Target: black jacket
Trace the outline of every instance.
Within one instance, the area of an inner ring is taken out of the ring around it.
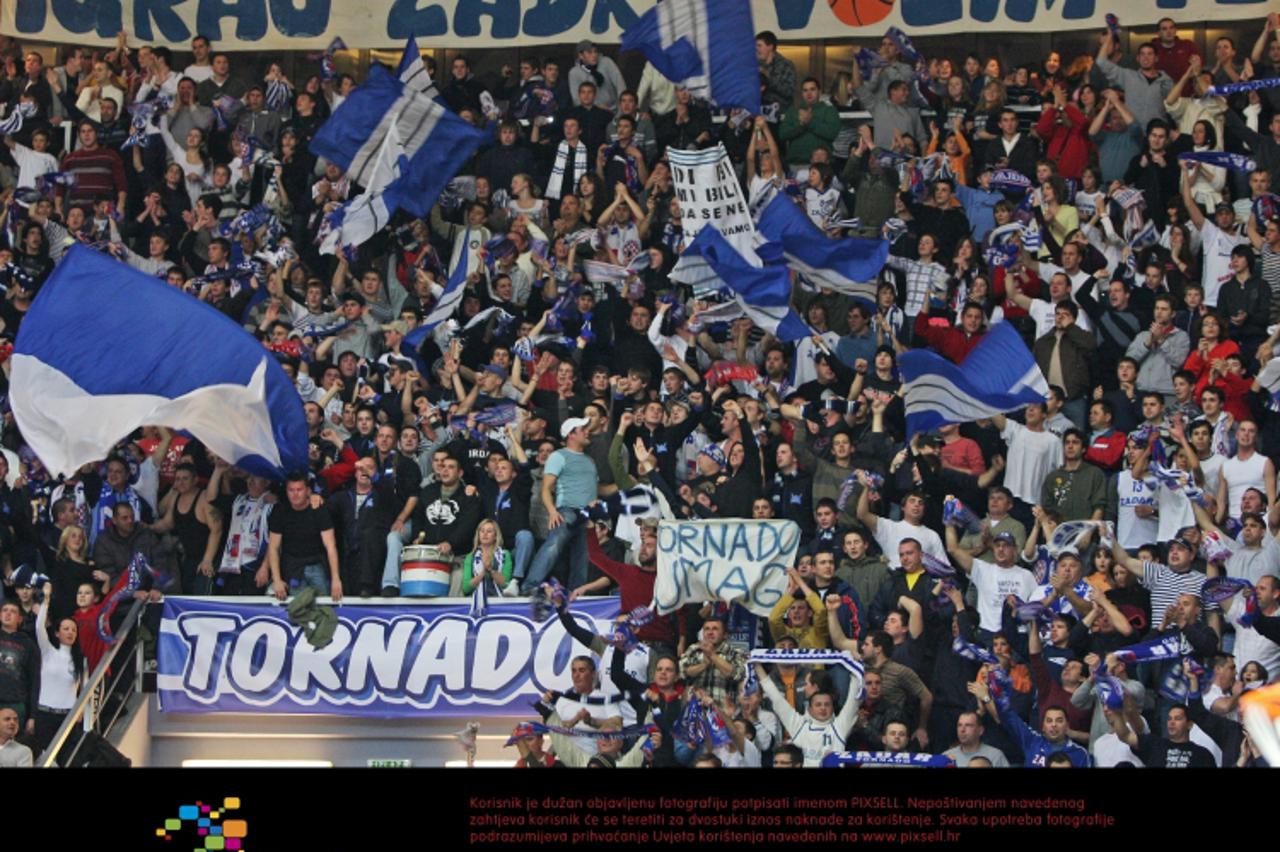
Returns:
[[[468,495],[464,484],[460,481],[451,496],[445,498],[442,494],[443,485],[437,481],[423,488],[414,527],[425,534],[424,543],[434,545],[445,541],[450,544],[454,555],[462,555],[472,550],[474,534],[482,515],[480,495]]]

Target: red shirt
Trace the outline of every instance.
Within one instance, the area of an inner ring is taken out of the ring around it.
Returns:
[[[587,537],[589,559],[600,571],[618,584],[621,610],[625,613],[637,607],[648,606],[653,600],[653,589],[657,571],[613,560],[605,554],[593,532],[588,531]],[[674,618],[670,615],[658,617],[636,631],[636,637],[645,642],[663,642],[675,644],[676,635]]]
[[[1010,319],[1027,316],[1027,311],[1009,298],[1006,289],[1006,280],[1009,276],[1009,270],[997,265],[992,272],[991,286],[993,298],[1002,303],[1003,312],[1006,319]],[[1035,298],[1039,296],[1041,287],[1040,280],[1034,271],[1026,268],[1023,272],[1024,283],[1020,286],[1021,292],[1028,297]]]
[[[1171,47],[1165,47],[1158,38],[1148,43],[1155,49],[1156,57],[1156,68],[1169,76],[1175,85],[1189,67],[1192,56],[1198,56],[1199,52],[1194,43],[1188,40],[1177,38]]]
[[[949,443],[944,443],[940,451],[940,456],[944,464],[964,470],[975,476],[981,475],[986,469],[986,464],[978,444],[970,438],[961,437]]]
[[[1127,434],[1113,429],[1094,438],[1084,456],[1085,460],[1109,472],[1119,471],[1126,450],[1127,442]]]
[[[985,335],[985,330],[969,336],[962,329],[947,325],[933,325],[929,322],[930,316],[922,313],[917,315],[914,329],[917,337],[924,340],[929,346],[954,363],[960,364]]]
[[[1065,108],[1064,123],[1057,122],[1059,111],[1052,106],[1042,113],[1035,127],[1036,134],[1045,140],[1045,158],[1057,163],[1060,175],[1078,181],[1089,162],[1092,145],[1088,138],[1089,119],[1073,104],[1068,103]]]

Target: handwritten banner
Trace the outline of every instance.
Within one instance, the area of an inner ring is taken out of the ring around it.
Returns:
[[[268,603],[249,604],[178,598],[166,598],[158,647],[158,690],[161,709],[168,712],[309,713],[369,717],[531,716],[530,703],[548,689],[570,689],[570,658],[589,652],[567,635],[556,616],[540,624],[531,620],[528,603],[492,603],[485,617],[469,617],[470,601],[452,601],[414,606],[337,606],[339,621],[331,643],[317,651],[288,620],[284,608]],[[618,611],[617,599],[579,600],[573,606],[574,617],[594,632],[607,630]]]
[[[800,529],[794,521],[725,519],[681,522],[660,522],[658,530],[657,574],[654,591],[654,602],[659,614],[667,614],[688,603],[719,601],[739,604],[757,615],[767,616],[787,589],[786,570],[794,565],[800,538]]]
[[[421,47],[479,48],[573,43],[585,37],[604,43],[618,43],[622,30],[653,6],[656,0],[372,0],[360,3],[329,0],[7,0],[0,7],[0,34],[83,45],[110,45],[122,29],[134,42],[186,49],[194,35],[204,34],[221,50],[322,49],[337,35],[351,48],[394,48],[413,35]],[[982,31],[1045,32],[1105,28],[1104,14],[1118,7],[1087,0],[894,0],[878,3],[817,0],[750,0],[756,28],[773,30],[782,40],[831,39],[880,36],[890,24],[923,36]],[[1167,15],[1181,22],[1262,18],[1269,10],[1264,0],[1130,0],[1120,10],[1123,27],[1150,26]]]

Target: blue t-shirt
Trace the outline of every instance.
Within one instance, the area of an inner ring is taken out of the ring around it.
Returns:
[[[598,473],[595,463],[586,454],[565,449],[559,449],[550,456],[543,472],[556,477],[556,506],[558,510],[584,508],[597,499]]]

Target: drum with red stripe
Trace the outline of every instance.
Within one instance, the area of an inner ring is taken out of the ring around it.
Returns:
[[[400,595],[404,597],[444,597],[448,595],[450,586],[451,564],[449,558],[433,545],[412,545],[404,547],[401,553]]]

